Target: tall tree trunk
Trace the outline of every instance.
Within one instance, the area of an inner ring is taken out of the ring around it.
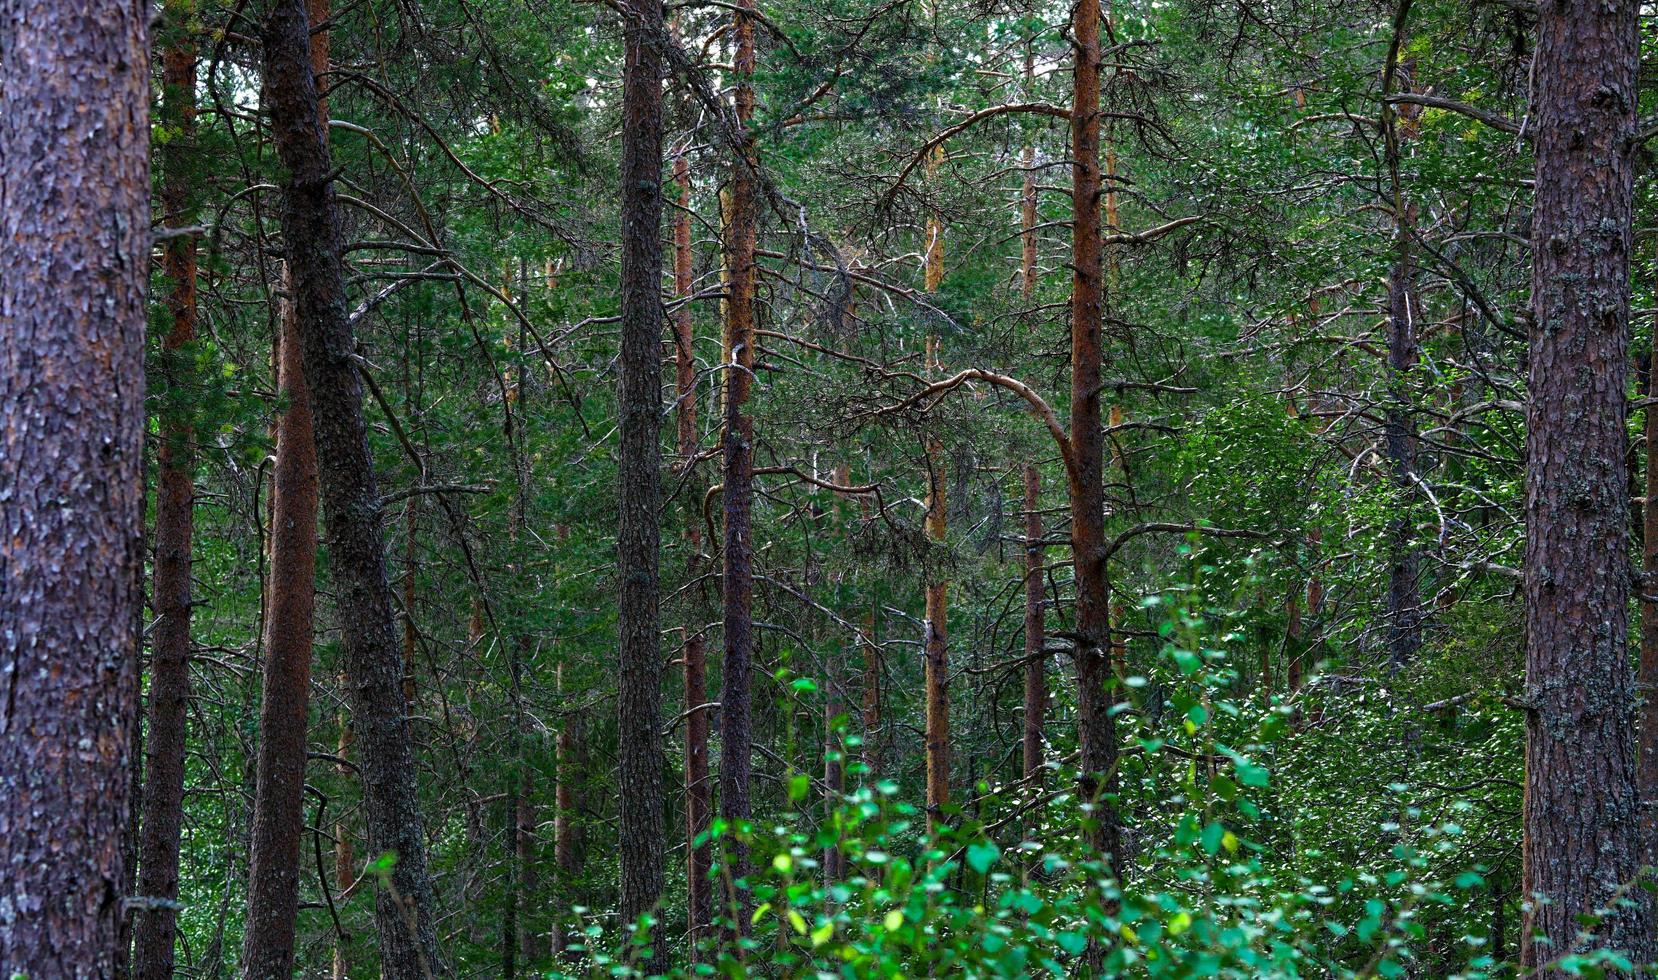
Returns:
[[[1096,0],[1084,0],[1075,6],[1073,15],[1074,99],[1072,118],[1073,222],[1071,330],[1072,364],[1070,506],[1077,595],[1075,656],[1078,688],[1077,705],[1082,796],[1097,805],[1086,818],[1085,837],[1091,848],[1121,871],[1118,816],[1114,803],[1103,798],[1116,790],[1116,728],[1107,686],[1109,671],[1106,652],[1110,644],[1109,593],[1105,571],[1103,462],[1104,458],[1101,400],[1103,298],[1100,211],[1100,9]]]
[[[284,298],[280,320],[279,359],[279,394],[287,406],[278,422],[276,458],[272,488],[272,518],[263,682],[243,961],[245,975],[252,980],[290,978],[294,969],[307,745],[308,701],[313,647],[319,477],[309,391],[304,370],[293,275],[284,262]],[[310,62],[314,74],[328,70],[328,33],[325,29],[309,36]],[[328,20],[328,0],[310,0],[309,17],[319,23]],[[325,104],[319,99],[316,117],[325,137],[327,121]]]
[[[337,894],[343,895],[355,881],[355,864],[350,826],[342,819],[335,822],[333,830],[335,840],[334,855],[334,875]],[[333,950],[331,980],[347,980],[351,972],[351,963],[344,937],[337,936]],[[339,717],[339,730],[335,754],[342,760],[348,759],[352,742],[349,720],[342,710]],[[343,778],[349,779],[352,774],[349,768],[343,765],[339,767]]]
[[[0,497],[0,704],[0,905],[0,963],[7,974],[50,980],[114,975],[126,885],[122,840],[127,821],[137,656],[133,624],[141,598],[143,479],[145,295],[150,247],[148,5],[112,0],[0,0],[0,268]]]
[[[292,274],[304,370],[311,394],[320,479],[351,707],[362,775],[367,843],[371,853],[397,855],[384,886],[376,891],[376,922],[384,974],[395,980],[411,980],[440,972],[412,741],[401,690],[402,665],[386,559],[379,494],[373,470],[342,269],[342,236],[309,41],[310,23],[304,0],[275,0],[265,26],[265,71],[272,130],[284,170],[282,225],[284,246]]]
[[[1540,5],[1532,114],[1536,161],[1527,436],[1525,594],[1527,658],[1527,779],[1524,814],[1524,893],[1549,899],[1527,907],[1521,963],[1532,969],[1581,946],[1579,916],[1592,913],[1633,881],[1643,861],[1634,746],[1635,699],[1627,653],[1626,366],[1636,113],[1639,5],[1632,0],[1551,0]],[[1641,963],[1653,959],[1654,939],[1649,905],[1636,888],[1637,908],[1621,908],[1590,931],[1593,945],[1611,945]]]
[[[620,428],[618,475],[620,518],[618,550],[620,662],[619,731],[621,914],[625,924],[655,910],[663,887],[666,844],[663,805],[664,754],[660,733],[661,654],[659,632],[659,527],[662,307],[659,294],[662,271],[660,228],[662,205],[662,86],[661,47],[665,34],[661,0],[639,0],[625,24],[626,56],[623,93],[621,347],[618,405]],[[657,940],[651,967],[665,963],[663,943]]]
[[[309,395],[302,367],[297,320],[291,298],[282,304],[280,394],[287,406],[280,419],[274,482],[270,586],[267,607],[262,699],[243,962],[249,978],[285,978],[293,975],[307,744],[308,699],[313,641],[318,480]]]
[[[750,791],[752,765],[751,676],[753,653],[752,597],[753,583],[752,524],[754,429],[747,407],[751,392],[755,359],[754,295],[757,272],[755,262],[759,198],[752,168],[757,163],[752,135],[744,131],[743,159],[733,161],[724,256],[728,278],[724,340],[725,362],[722,501],[724,513],[723,569],[724,647],[721,705],[720,816],[734,826],[752,818]],[[735,108],[738,121],[746,127],[754,112],[753,74],[756,66],[753,0],[738,0],[734,17],[736,90]],[[729,881],[746,875],[747,845],[733,838],[727,850],[726,872]],[[733,893],[727,896],[728,912],[735,933],[746,931],[746,902]]]
[[[581,769],[582,754],[580,750],[582,735],[580,714],[569,713],[562,718],[555,742],[555,765],[554,866],[560,896],[566,906],[574,904],[573,885],[580,870],[582,858],[578,827],[574,819],[577,776]],[[555,955],[567,956],[566,939],[560,926],[554,930],[552,941]],[[555,674],[555,691],[563,695],[563,665],[558,665]]]
[[[1409,375],[1418,360],[1416,317],[1418,299],[1415,291],[1412,240],[1416,206],[1406,200],[1401,172],[1402,142],[1417,131],[1413,120],[1418,107],[1407,107],[1412,118],[1401,119],[1402,111],[1384,100],[1382,113],[1386,163],[1390,177],[1394,257],[1388,279],[1388,391],[1384,422],[1384,444],[1395,492],[1400,498],[1388,524],[1389,560],[1387,635],[1390,662],[1395,671],[1413,660],[1421,645],[1419,565],[1409,504],[1415,493],[1417,438],[1408,389]],[[1411,0],[1405,0],[1398,7],[1383,85],[1385,95],[1409,80],[1411,65],[1399,61]]]
[[[711,883],[712,849],[709,840],[697,841],[711,829],[712,793],[708,754],[711,717],[703,706],[707,701],[707,638],[695,621],[687,625],[683,651],[683,693],[686,718],[684,774],[685,794],[688,943],[693,964],[699,960],[698,944],[705,938],[713,915]],[[683,152],[675,159],[674,172],[680,203],[674,222],[675,255],[674,260],[675,295],[680,304],[673,318],[675,343],[677,446],[682,468],[691,468],[698,451],[694,326],[690,303],[693,288],[690,167]],[[703,570],[701,525],[693,513],[686,522],[687,581],[698,580]]]
[[[163,399],[160,413],[152,597],[156,620],[153,630],[145,795],[139,853],[139,894],[164,901],[135,911],[135,975],[141,980],[170,980],[173,974],[178,896],[191,643],[191,587],[195,437],[188,389],[197,314],[195,237],[169,239],[163,255],[163,269],[169,283],[168,310],[172,323],[163,343]],[[171,38],[163,54],[162,121],[177,132],[161,149],[161,209],[165,226],[186,227],[195,224],[194,164],[196,51],[187,24],[189,13],[173,3],[166,10]]]
[[[1040,474],[1033,464],[1024,467],[1025,550],[1025,655],[1023,700],[1024,716],[1023,739],[1023,777],[1033,787],[1040,785],[1044,764],[1044,725],[1047,700],[1046,679],[1044,593],[1042,579],[1044,556],[1042,543],[1043,527],[1040,509]]]
[[[1641,801],[1644,847],[1643,862],[1658,865],[1658,602],[1643,599],[1640,604],[1640,642],[1637,683],[1641,698],[1639,726],[1639,797]],[[1642,554],[1644,575],[1640,590],[1643,595],[1658,594],[1658,449],[1658,407],[1648,406],[1644,413],[1645,457]],[[1648,398],[1658,389],[1658,337],[1648,355]]]
[[[929,435],[926,448],[929,482],[925,532],[936,553],[928,563],[925,585],[924,637],[925,767],[926,804],[929,829],[936,832],[943,824],[943,809],[949,802],[950,766],[950,725],[948,691],[948,583],[937,566],[946,547],[948,506],[946,468],[949,462],[937,438]],[[927,293],[936,291],[942,270],[943,228],[936,220],[930,222],[925,281]],[[927,337],[928,371],[941,374],[936,335]]]

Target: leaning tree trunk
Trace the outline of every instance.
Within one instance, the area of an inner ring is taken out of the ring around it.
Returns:
[[[1084,833],[1091,850],[1121,871],[1117,807],[1105,796],[1115,792],[1118,747],[1107,682],[1110,675],[1106,652],[1110,644],[1109,595],[1105,565],[1104,518],[1104,445],[1101,404],[1103,294],[1102,277],[1100,138],[1100,8],[1090,0],[1076,4],[1074,15],[1074,103],[1072,117],[1073,279],[1071,309],[1072,371],[1070,500],[1076,585],[1075,649],[1081,794],[1097,805],[1085,819]]]
[[[662,207],[662,84],[661,47],[665,34],[661,0],[639,0],[626,22],[621,176],[622,192],[621,348],[618,405],[620,424],[618,476],[620,521],[618,547],[620,664],[619,733],[621,916],[626,925],[657,908],[664,882],[662,857],[666,849],[662,778],[664,755],[660,733],[659,548],[662,305],[659,294],[662,266],[660,227]],[[665,964],[663,942],[657,940],[647,973]]]
[[[148,6],[121,0],[0,0],[0,268],[0,503],[0,745],[0,964],[7,974],[45,980],[111,976],[117,971],[118,937],[126,889],[122,843],[130,788],[129,754],[135,717],[136,632],[142,559],[145,289],[150,267]]]
[[[152,598],[156,619],[153,630],[144,806],[139,847],[139,894],[162,901],[135,910],[134,975],[141,980],[170,980],[173,974],[179,879],[191,640],[191,587],[195,438],[188,387],[197,314],[195,237],[187,234],[167,241],[162,264],[169,288],[167,303],[171,324],[163,343],[162,375],[164,382],[159,422]],[[195,224],[194,163],[196,54],[185,11],[175,4],[168,7],[168,30],[175,33],[163,54],[162,121],[177,132],[161,149],[162,179],[160,189],[163,224],[180,229]]]
[[[276,462],[272,484],[270,566],[255,797],[252,824],[243,971],[250,980],[290,978],[294,969],[307,750],[307,728],[313,644],[318,497],[318,468],[309,391],[303,367],[293,277],[285,262],[279,343],[279,395],[286,406],[277,426]],[[320,74],[328,68],[329,35],[325,29],[309,37],[312,72]],[[328,20],[328,0],[310,0],[309,15],[315,23]],[[326,106],[319,98],[318,121],[326,135]]]
[[[1658,601],[1643,598],[1640,604],[1640,643],[1637,680],[1638,689],[1642,694],[1639,728],[1639,797],[1641,801],[1644,847],[1643,862],[1658,865]],[[1649,405],[1644,412],[1645,458],[1642,553],[1644,574],[1640,590],[1644,597],[1658,594],[1658,451],[1658,406]],[[1658,391],[1658,338],[1654,338],[1649,357],[1647,397]]]
[[[1590,932],[1589,945],[1624,949],[1639,963],[1653,959],[1654,938],[1648,902],[1633,883],[1643,861],[1634,740],[1635,696],[1627,654],[1626,353],[1629,315],[1639,6],[1634,0],[1549,0],[1541,5],[1531,115],[1536,157],[1526,474],[1527,780],[1524,813],[1524,893],[1549,899],[1529,905],[1522,934],[1522,966],[1533,969],[1583,945],[1578,932]],[[1635,902],[1585,930],[1578,917],[1595,913],[1625,887]]]
[[[342,234],[309,46],[309,19],[304,0],[275,0],[264,28],[266,87],[274,142],[284,170],[282,232],[292,278],[305,374],[311,391],[320,478],[353,722],[364,792],[364,811],[369,853],[397,855],[376,898],[376,923],[384,974],[394,980],[411,980],[440,972],[412,741],[401,690],[402,666],[382,532],[381,502],[373,470],[351,322],[347,316],[342,257]]]
[[[752,594],[753,588],[752,525],[754,429],[747,407],[752,387],[755,353],[754,293],[757,273],[755,259],[758,217],[758,190],[753,169],[756,159],[752,136],[745,131],[742,158],[733,162],[724,257],[728,278],[724,334],[725,378],[722,499],[724,514],[723,566],[724,646],[721,706],[720,816],[734,826],[752,817],[750,790],[752,768],[751,677],[753,654]],[[736,119],[746,127],[753,114],[755,98],[752,79],[756,64],[753,0],[738,0],[735,16]],[[727,879],[731,881],[747,874],[747,845],[735,838],[728,843]],[[746,932],[746,901],[734,893],[727,896],[730,933]]]

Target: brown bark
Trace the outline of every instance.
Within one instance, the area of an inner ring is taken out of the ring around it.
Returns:
[[[683,694],[686,719],[684,774],[687,863],[687,906],[689,955],[693,964],[699,960],[699,945],[706,937],[714,914],[711,878],[712,846],[708,840],[697,841],[711,829],[713,803],[708,754],[711,722],[707,702],[707,640],[695,623],[688,626],[683,649]],[[683,467],[689,467],[697,452],[694,327],[689,298],[692,293],[691,177],[688,161],[682,154],[675,159],[674,174],[679,194],[679,207],[674,220],[675,259],[675,295],[681,304],[674,315],[676,386],[677,450]],[[687,579],[693,581],[703,573],[701,524],[694,517],[686,522]]]
[[[1101,400],[1103,298],[1100,211],[1100,8],[1091,0],[1076,4],[1073,15],[1074,101],[1072,120],[1073,278],[1071,312],[1072,366],[1070,499],[1076,584],[1076,652],[1081,793],[1097,805],[1085,819],[1085,838],[1093,850],[1121,872],[1118,817],[1114,803],[1104,797],[1115,792],[1117,752],[1116,727],[1107,686],[1110,675],[1106,652],[1110,644],[1109,597],[1105,566],[1103,465],[1104,459]]]
[[[1641,698],[1639,725],[1639,797],[1641,801],[1645,850],[1642,859],[1649,865],[1658,864],[1658,602],[1643,600],[1640,605],[1640,640],[1637,685]],[[1645,459],[1642,554],[1643,580],[1640,591],[1646,595],[1658,594],[1658,450],[1658,407],[1649,406],[1644,412]],[[1654,342],[1649,353],[1648,398],[1658,387],[1658,342]]]
[[[334,858],[334,874],[336,894],[343,895],[355,882],[355,865],[352,839],[348,825],[342,820],[336,820],[333,829],[335,839]],[[337,937],[332,956],[332,980],[347,980],[351,972],[351,965],[346,944],[346,937]],[[348,720],[342,711],[339,720],[339,732],[336,749],[337,756],[342,760],[349,758],[352,739]],[[350,771],[342,765],[341,770],[342,776],[349,778]]]
[[[752,135],[744,131],[743,159],[733,162],[724,251],[728,282],[724,338],[725,362],[722,501],[724,513],[723,570],[724,652],[721,703],[720,815],[735,826],[752,817],[750,790],[752,768],[751,679],[753,652],[752,596],[753,584],[752,512],[754,435],[753,420],[747,411],[753,380],[755,334],[754,305],[758,211],[758,190],[751,168],[757,163]],[[746,127],[753,114],[755,97],[752,80],[756,64],[753,0],[738,0],[734,21],[737,119]],[[731,878],[743,877],[747,869],[747,846],[735,839],[730,843],[727,871]],[[736,932],[746,931],[746,901],[735,894],[728,896],[729,914]]]
[[[659,526],[662,308],[659,293],[662,268],[660,229],[662,206],[662,70],[660,44],[665,32],[661,0],[639,0],[624,23],[626,60],[623,79],[621,332],[618,471],[619,523],[618,543],[620,674],[618,706],[620,806],[621,916],[626,925],[655,910],[663,887],[662,855],[666,851],[662,774],[664,764],[659,703],[662,671],[659,636]],[[663,942],[657,941],[647,964],[651,973],[665,963]]]
[[[1042,543],[1043,529],[1040,507],[1040,473],[1035,465],[1026,465],[1023,472],[1026,546],[1025,557],[1025,653],[1024,678],[1023,777],[1032,786],[1040,785],[1044,764],[1044,732],[1047,701],[1045,644],[1045,613],[1042,577],[1044,558]]]
[[[304,0],[277,0],[270,9],[265,26],[265,78],[272,133],[284,171],[282,221],[284,248],[292,271],[303,367],[310,389],[331,569],[336,586],[345,667],[362,776],[367,843],[371,854],[395,853],[396,861],[376,895],[376,922],[383,972],[394,980],[412,980],[440,972],[413,748],[401,690],[402,666],[387,568],[379,493],[374,474],[351,324],[347,316],[340,223],[309,40],[310,21]]]
[[[578,828],[575,820],[575,786],[580,768],[581,754],[579,750],[581,735],[579,715],[566,715],[561,721],[555,744],[555,763],[554,868],[560,893],[565,905],[574,904],[573,886],[581,864],[581,851]],[[555,954],[565,954],[566,939],[560,926],[553,931],[552,944]],[[562,680],[563,668],[561,664],[555,672],[555,689],[562,695],[564,688]]]
[[[293,974],[306,756],[306,738],[314,620],[314,582],[317,541],[318,478],[309,395],[301,363],[297,321],[291,300],[284,301],[280,323],[283,336],[279,394],[287,406],[280,419],[274,480],[270,583],[267,603],[263,684],[243,963],[249,978],[286,978]]]
[[[1577,918],[1603,907],[1619,889],[1630,887],[1643,862],[1634,741],[1628,736],[1637,716],[1627,646],[1626,374],[1636,112],[1639,5],[1632,0],[1554,0],[1540,5],[1531,115],[1536,157],[1527,437],[1525,577],[1528,711],[1523,895],[1545,895],[1549,901],[1529,905],[1522,930],[1522,966],[1533,969],[1582,946],[1579,930],[1590,933],[1589,944],[1623,949],[1638,963],[1653,959],[1654,939],[1649,904],[1637,888],[1629,893],[1636,902],[1584,931]]]
[[[0,0],[0,269],[0,494],[0,787],[0,963],[7,974],[42,980],[113,976],[117,969],[119,926],[126,887],[123,856],[136,692],[136,633],[142,561],[145,294],[150,246],[148,6],[113,0]]]
[[[243,948],[243,971],[250,980],[288,978],[294,969],[307,742],[308,701],[312,658],[319,477],[309,391],[304,370],[293,276],[285,262],[279,345],[279,395],[287,404],[277,424],[276,462],[273,473],[270,566],[254,812],[252,820],[247,914]],[[327,71],[328,31],[318,31],[308,39],[312,72]],[[327,22],[329,0],[309,0],[308,13],[313,22]],[[326,108],[318,101],[318,124],[326,134]]]
[[[171,324],[162,346],[163,405],[160,413],[152,597],[156,619],[153,630],[144,808],[140,831],[138,894],[171,903],[178,897],[191,643],[191,587],[195,437],[187,388],[197,314],[195,237],[185,236],[169,240],[163,255],[163,270],[169,284],[167,303]],[[196,54],[186,23],[169,23],[176,36],[163,53],[163,122],[177,132],[162,148],[160,197],[163,225],[181,228],[195,223],[191,171],[196,123],[195,96]],[[134,910],[135,976],[143,980],[170,980],[173,970],[177,911],[168,903]],[[173,8],[170,20],[186,20]]]

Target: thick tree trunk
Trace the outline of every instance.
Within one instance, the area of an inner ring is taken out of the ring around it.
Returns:
[[[722,501],[724,513],[723,570],[724,648],[721,706],[720,816],[734,825],[752,818],[750,790],[752,763],[751,709],[753,552],[751,523],[754,440],[753,419],[747,412],[753,379],[755,337],[754,300],[756,276],[755,253],[759,213],[757,188],[751,168],[756,162],[752,136],[744,132],[744,159],[733,162],[724,254],[728,280],[724,341],[725,362]],[[755,97],[752,82],[756,61],[752,0],[738,0],[734,22],[735,34],[736,116],[745,127],[752,117]],[[746,875],[748,859],[746,844],[732,839],[727,849],[726,873],[729,880]],[[746,900],[735,894],[727,895],[728,913],[735,932],[746,931]]]
[[[1654,940],[1649,904],[1633,883],[1643,861],[1634,743],[1635,701],[1627,654],[1626,360],[1636,112],[1639,5],[1632,0],[1549,0],[1541,5],[1531,113],[1536,155],[1526,485],[1527,766],[1523,895],[1545,895],[1548,902],[1530,904],[1521,933],[1523,966],[1534,968],[1581,946],[1579,915],[1592,914],[1624,887],[1635,902],[1589,930],[1592,945],[1611,945],[1641,963],[1653,958]]]
[[[386,559],[379,494],[372,463],[342,269],[342,236],[309,44],[309,18],[303,0],[276,0],[265,24],[266,87],[274,142],[284,170],[282,226],[285,250],[292,274],[304,370],[310,389],[331,568],[336,587],[345,666],[363,784],[367,843],[371,854],[395,853],[396,860],[376,898],[376,922],[384,974],[394,980],[412,980],[440,972],[412,742],[401,689],[402,667]]]
[[[160,413],[152,597],[156,619],[153,630],[145,793],[139,852],[139,894],[173,903],[178,896],[191,642],[191,586],[195,440],[188,388],[197,313],[195,237],[171,238],[163,254],[163,268],[170,287],[167,304],[172,324],[163,344],[163,401]],[[196,52],[180,10],[169,9],[169,30],[178,32],[163,54],[163,121],[177,132],[162,148],[161,209],[165,226],[183,227],[195,224],[192,161],[194,151]],[[177,911],[165,902],[135,911],[135,975],[142,980],[170,980],[173,974]]]
[[[1121,871],[1118,816],[1114,803],[1103,798],[1116,791],[1116,728],[1108,691],[1109,595],[1104,564],[1104,449],[1101,402],[1103,299],[1100,212],[1100,9],[1095,0],[1084,0],[1074,7],[1074,103],[1072,119],[1073,201],[1072,371],[1070,504],[1072,513],[1072,547],[1077,590],[1076,611],[1077,718],[1081,755],[1081,795],[1097,805],[1086,819],[1085,836],[1091,848]]]
[[[1040,473],[1033,464],[1024,467],[1025,549],[1025,652],[1023,702],[1024,714],[1023,737],[1023,777],[1031,787],[1040,785],[1044,768],[1044,730],[1047,699],[1046,679],[1044,590],[1042,579],[1044,556],[1042,543],[1043,527],[1040,509]]]
[[[137,662],[135,629],[142,562],[145,289],[150,267],[148,6],[112,0],[0,0],[0,268],[0,498],[0,725],[0,923],[0,962],[6,974],[46,980],[112,976],[117,970],[118,936],[126,886],[122,841],[127,818]]]
[[[659,294],[662,266],[660,227],[662,207],[662,71],[660,46],[665,35],[661,0],[639,0],[625,24],[626,64],[623,77],[621,347],[618,405],[620,432],[618,456],[620,689],[618,698],[620,806],[621,914],[625,924],[657,909],[664,878],[662,857],[666,849],[662,778],[664,755],[660,732],[659,544],[662,306]],[[663,942],[656,941],[652,966],[663,965]]]
[[[712,864],[712,845],[705,839],[697,843],[711,828],[713,802],[708,753],[711,723],[707,703],[707,638],[695,621],[687,625],[683,651],[683,691],[686,730],[684,768],[688,941],[692,963],[700,961],[698,945],[707,937],[713,914],[712,885],[709,875]],[[691,178],[688,159],[682,154],[675,159],[674,172],[680,203],[674,220],[674,265],[675,295],[680,304],[673,319],[675,340],[677,448],[682,467],[690,467],[698,448],[694,326],[690,303],[693,290],[691,207]],[[695,581],[703,573],[702,539],[700,522],[693,515],[686,523],[687,581]]]

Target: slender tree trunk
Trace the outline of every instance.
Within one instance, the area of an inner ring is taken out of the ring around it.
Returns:
[[[280,419],[274,482],[270,586],[267,605],[263,686],[243,963],[249,980],[289,977],[293,974],[306,759],[308,704],[313,639],[318,480],[309,395],[301,365],[298,324],[290,298],[283,303],[281,330],[283,335],[279,393],[287,406]]]
[[[1658,866],[1658,602],[1643,599],[1640,605],[1640,643],[1637,684],[1641,699],[1639,727],[1639,796],[1641,801],[1644,847],[1643,862]],[[1640,590],[1643,595],[1658,594],[1658,449],[1658,407],[1649,406],[1644,413],[1645,457],[1642,552],[1644,577]],[[1648,398],[1658,389],[1658,341],[1654,341],[1649,356]]]
[[[758,194],[751,168],[757,164],[752,135],[744,132],[743,159],[733,162],[724,257],[729,280],[724,330],[725,374],[722,499],[724,512],[723,570],[724,654],[721,701],[720,816],[735,826],[752,818],[750,791],[752,758],[751,702],[753,553],[751,524],[754,439],[753,418],[746,412],[753,381],[755,334],[754,305],[758,211]],[[755,97],[752,82],[756,62],[753,0],[738,0],[734,21],[737,120],[746,127],[753,114]],[[725,864],[728,880],[747,874],[747,845],[732,839]],[[733,893],[727,896],[732,929],[739,934],[747,930],[746,900]]]
[[[303,0],[276,0],[265,24],[266,84],[274,142],[284,170],[282,227],[285,249],[292,273],[303,365],[311,395],[331,568],[336,587],[345,666],[362,775],[367,842],[371,853],[393,852],[397,858],[376,896],[376,923],[384,973],[393,980],[413,980],[440,973],[413,747],[401,689],[402,664],[387,568],[379,495],[372,464],[351,323],[346,314],[341,230],[309,41],[310,20]]]
[[[1034,464],[1024,467],[1025,549],[1025,649],[1024,682],[1023,775],[1032,787],[1040,785],[1044,768],[1044,725],[1047,701],[1046,678],[1044,596],[1042,577],[1044,558],[1042,542],[1043,527],[1040,509],[1040,474]]]
[[[659,630],[659,527],[662,309],[659,293],[662,268],[660,229],[662,206],[662,75],[660,46],[665,35],[661,0],[639,0],[625,26],[624,115],[622,158],[622,329],[618,406],[620,426],[618,477],[620,517],[618,549],[620,662],[619,731],[621,914],[625,924],[656,910],[664,880],[662,857],[666,850],[662,775],[664,764],[659,703],[662,672]],[[649,964],[652,972],[665,964],[663,942],[657,940]]]
[[[303,366],[294,283],[290,268],[284,263],[284,296],[280,319],[278,396],[287,404],[278,422],[276,461],[273,477],[270,566],[254,812],[252,820],[247,914],[243,948],[244,975],[251,980],[286,980],[294,970],[307,746],[307,731],[313,636],[319,478],[309,391]],[[313,74],[328,70],[328,31],[317,31],[308,39]],[[310,0],[310,18],[324,23],[328,16],[327,0]],[[326,106],[318,99],[318,122],[326,135]]]
[[[1072,376],[1070,497],[1076,584],[1076,654],[1082,797],[1098,803],[1086,819],[1085,836],[1091,848],[1121,871],[1118,816],[1114,803],[1104,797],[1115,792],[1117,755],[1116,728],[1107,686],[1109,671],[1106,652],[1110,644],[1109,595],[1104,564],[1103,444],[1101,394],[1103,300],[1100,213],[1100,8],[1094,0],[1084,0],[1073,8],[1074,102],[1072,121],[1073,198]]]
[[[349,827],[344,820],[336,820],[333,829],[335,839],[334,856],[334,876],[337,895],[343,895],[355,881],[355,864],[352,839]],[[351,965],[344,938],[336,937],[332,959],[332,980],[347,980],[351,972]],[[342,760],[349,758],[352,739],[349,720],[342,710],[340,715],[336,754]],[[346,766],[340,766],[342,777],[349,779],[352,773]]]
[[[1418,303],[1414,281],[1412,238],[1416,209],[1405,197],[1401,170],[1402,142],[1415,132],[1414,119],[1402,120],[1400,110],[1385,101],[1383,108],[1385,155],[1391,183],[1394,257],[1388,280],[1388,392],[1384,423],[1384,442],[1394,489],[1400,498],[1388,526],[1389,552],[1388,628],[1387,637],[1391,667],[1396,670],[1413,660],[1421,645],[1421,610],[1418,558],[1409,502],[1415,495],[1417,440],[1408,387],[1409,377],[1418,360],[1416,317]],[[1409,78],[1410,67],[1397,59],[1411,2],[1405,0],[1398,9],[1384,86],[1390,92]]]
[[[711,829],[712,795],[708,755],[710,730],[710,712],[701,706],[707,702],[707,640],[696,621],[687,625],[683,651],[683,690],[686,729],[684,771],[685,794],[688,943],[692,963],[699,962],[699,945],[707,936],[713,913],[711,881],[712,847],[708,840],[697,841]],[[698,448],[694,324],[689,300],[693,290],[691,208],[691,178],[688,160],[682,153],[675,159],[674,172],[680,203],[674,222],[675,259],[675,295],[680,304],[673,319],[675,340],[677,448],[682,467],[691,467]],[[699,579],[703,569],[701,525],[693,513],[686,522],[687,581]]]
[[[565,905],[574,904],[574,883],[580,870],[581,852],[578,827],[575,821],[575,787],[580,766],[581,721],[579,715],[570,714],[562,718],[555,743],[555,765],[554,866],[560,895]],[[567,955],[566,940],[561,927],[554,931],[552,943],[556,955]],[[563,665],[558,665],[555,675],[555,689],[561,696],[564,690],[562,678]]]
[[[0,497],[0,779],[0,963],[7,975],[50,980],[113,976],[126,886],[122,838],[127,820],[137,655],[133,624],[141,597],[143,482],[145,288],[150,266],[148,5],[110,0],[0,0],[0,269]]]
[[[929,829],[936,832],[943,824],[943,809],[949,802],[950,766],[950,725],[948,691],[948,582],[930,560],[925,584],[924,641],[924,669],[926,801]],[[925,531],[935,551],[935,561],[941,559],[946,545],[948,508],[946,467],[949,463],[937,439],[929,435],[927,445],[929,483]],[[934,227],[929,246],[926,282],[930,293],[939,285],[934,276],[935,260],[941,268],[942,227]],[[939,373],[937,337],[928,337],[929,370]]]
[[[1527,440],[1525,595],[1527,650],[1527,777],[1524,814],[1524,895],[1546,895],[1548,902],[1529,904],[1522,930],[1522,965],[1534,969],[1582,945],[1578,916],[1594,913],[1636,878],[1643,856],[1634,741],[1628,735],[1637,717],[1627,646],[1626,366],[1636,113],[1639,5],[1632,0],[1552,0],[1540,6],[1532,114],[1536,159]],[[1639,888],[1630,889],[1636,907],[1620,909],[1589,931],[1591,944],[1623,949],[1638,963],[1653,959],[1654,937],[1649,905]]]
[[[162,257],[170,292],[166,301],[172,323],[163,343],[163,404],[160,412],[152,599],[156,620],[153,631],[144,814],[141,824],[139,894],[166,901],[135,912],[135,975],[141,980],[170,980],[173,974],[176,921],[175,903],[178,895],[191,642],[191,586],[195,440],[188,391],[197,313],[195,237],[171,238]],[[183,11],[173,4],[167,12],[173,37],[163,54],[163,121],[178,134],[162,147],[161,209],[165,226],[184,227],[195,224],[192,164],[194,151],[196,54]]]

